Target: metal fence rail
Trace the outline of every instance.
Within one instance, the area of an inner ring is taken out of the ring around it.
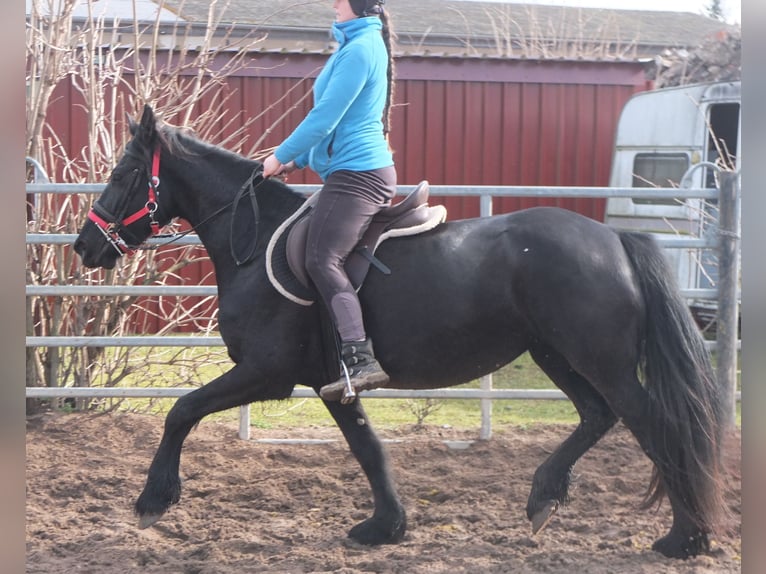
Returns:
[[[481,216],[492,216],[492,197],[561,198],[607,198],[627,197],[648,199],[660,197],[664,198],[724,200],[723,193],[713,189],[569,187],[482,186],[445,186],[435,185],[431,187],[431,196],[479,196]],[[482,378],[480,389],[441,389],[416,391],[381,389],[365,393],[365,398],[409,398],[476,399],[481,401],[482,420],[480,438],[488,438],[491,434],[491,401],[503,399],[567,399],[559,390],[493,389],[490,375]],[[216,336],[129,336],[125,337],[27,336],[26,347],[74,347],[97,346],[125,347],[142,346],[206,347],[223,346],[223,340]],[[164,286],[44,285],[26,285],[26,296],[216,296],[216,286]],[[82,397],[180,397],[194,388],[76,387],[26,387],[27,398]],[[100,184],[51,184],[31,183],[26,186],[27,194],[98,194],[105,187]],[[658,243],[664,248],[694,248],[707,249],[720,248],[719,242],[711,238],[674,237],[659,238]],[[76,234],[40,234],[30,233],[25,237],[28,244],[70,245],[74,242]],[[718,289],[686,289],[681,292],[684,297],[698,299],[718,299]],[[244,405],[240,410],[240,437],[249,438],[249,407]],[[190,234],[174,241],[172,245],[201,245],[196,235]],[[312,389],[295,388],[291,396],[297,398],[317,397]],[[295,190],[309,195],[318,189],[317,185],[296,185]],[[411,189],[399,186],[398,195],[405,195]],[[163,244],[163,239],[149,239],[149,244]],[[708,342],[708,347],[716,347],[716,342]],[[730,365],[725,367],[728,374],[733,371]],[[736,392],[734,401],[742,397]]]
[[[553,389],[446,389],[409,390],[397,389],[378,389],[365,392],[364,398],[394,398],[398,399],[415,398],[459,399],[568,399],[561,391]],[[60,388],[35,387],[27,389],[27,397],[44,398],[85,398],[89,397],[104,398],[129,398],[179,397],[193,391],[195,387],[154,388],[122,387],[66,387]],[[317,396],[313,390],[308,388],[295,388],[291,397],[296,398],[316,398]]]

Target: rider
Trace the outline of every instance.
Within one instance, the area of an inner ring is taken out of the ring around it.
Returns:
[[[323,184],[311,215],[307,241],[306,268],[333,320],[341,339],[341,356],[355,391],[385,386],[390,379],[375,358],[371,339],[366,334],[359,299],[344,270],[344,263],[377,212],[390,205],[396,189],[397,175],[387,137],[393,88],[392,35],[387,12],[383,8],[384,0],[334,0],[333,7],[337,16],[331,30],[339,44],[337,51],[331,55],[314,84],[314,106],[304,119],[264,162],[264,177],[285,174],[308,165],[322,178]],[[340,400],[346,387],[343,375],[339,381],[322,387],[320,394],[325,400]]]

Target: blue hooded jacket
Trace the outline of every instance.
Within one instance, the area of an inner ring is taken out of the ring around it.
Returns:
[[[388,55],[381,33],[382,22],[374,15],[333,24],[333,33],[339,44],[338,50],[332,54],[314,84],[314,107],[287,139],[275,151],[275,157],[284,164],[294,160],[298,168],[309,166],[324,180],[336,170],[366,171],[393,165],[393,158],[383,132],[382,115],[386,100]]]

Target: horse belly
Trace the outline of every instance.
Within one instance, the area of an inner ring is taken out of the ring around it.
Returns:
[[[464,323],[430,332],[430,337],[423,336],[402,338],[394,351],[380,356],[381,361],[386,367],[390,364],[391,386],[395,388],[436,388],[466,383],[493,372],[514,360],[526,350],[527,344],[509,325],[502,329],[497,323],[490,328],[485,324]]]
[[[496,282],[494,286],[486,285],[491,270],[474,269],[472,273],[466,273],[464,264],[442,261],[441,265],[421,268],[421,272],[410,275],[401,270],[397,279],[392,276],[380,281],[390,283],[387,289],[376,288],[376,282],[372,281],[372,289],[363,289],[362,298],[366,326],[373,341],[377,357],[392,379],[391,388],[437,388],[465,383],[495,371],[513,360],[526,350],[526,332],[510,301],[511,287],[508,282]]]

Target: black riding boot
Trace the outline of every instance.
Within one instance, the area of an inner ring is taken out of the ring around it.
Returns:
[[[371,338],[367,337],[363,342],[343,342],[341,353],[342,360],[341,371],[341,378],[336,382],[323,386],[320,390],[320,396],[325,400],[346,403],[353,401],[359,391],[372,389],[384,386],[391,380],[374,356]]]

